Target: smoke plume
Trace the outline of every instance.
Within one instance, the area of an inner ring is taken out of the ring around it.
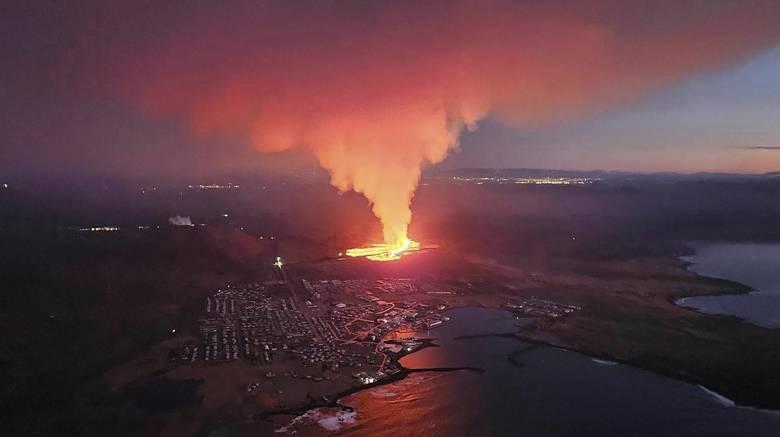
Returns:
[[[243,2],[214,4],[188,2],[180,9],[173,3],[153,9],[137,2],[105,12],[101,26],[110,34],[100,52],[111,61],[101,72],[110,78],[109,89],[152,116],[183,118],[196,134],[240,138],[267,152],[303,147],[311,150],[339,190],[362,192],[383,224],[385,242],[396,244],[404,238],[411,218],[410,205],[424,165],[439,163],[458,143],[459,135],[488,115],[522,125],[589,114],[698,72],[724,66],[779,41],[780,1],[553,1],[545,2],[493,1],[321,1]]]

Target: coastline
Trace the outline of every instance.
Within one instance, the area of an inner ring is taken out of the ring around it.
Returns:
[[[523,341],[539,345],[556,347],[585,355],[595,360],[621,364],[650,371],[659,375],[701,387],[711,387],[720,382],[722,386],[719,392],[710,388],[706,389],[708,393],[718,395],[720,399],[728,399],[734,407],[751,409],[772,414],[780,414],[780,397],[763,397],[744,390],[741,385],[727,385],[730,383],[695,375],[681,367],[669,367],[670,359],[627,359],[605,352],[600,352],[582,346],[578,347],[565,341],[558,336],[554,329],[544,329],[540,331],[549,335],[535,335],[533,331],[525,334],[521,329],[515,336]],[[682,292],[669,294],[664,298],[668,304],[691,313],[708,321],[708,325],[716,324],[723,327],[725,323],[736,321],[754,331],[766,333],[768,335],[776,335],[780,329],[760,325],[735,315],[708,313],[677,303],[680,299],[691,297],[714,296],[746,295],[756,291],[753,287],[730,279],[702,275],[690,269],[693,262],[682,257],[692,256],[688,254],[671,258],[682,270],[691,276],[691,280],[711,286],[707,293],[695,293],[694,287]]]
[[[523,336],[522,332],[533,329],[533,325],[529,325],[524,329],[520,329],[514,333],[501,332],[459,336],[453,338],[457,340],[467,340],[491,337],[512,338],[527,345],[510,353],[506,357],[513,366],[521,369],[524,365],[519,356],[542,347],[551,347],[576,353],[601,365],[623,365],[642,370],[688,384],[698,388],[713,398],[713,400],[724,407],[745,409],[775,416],[780,416],[780,410],[775,410],[740,404],[699,382],[695,379],[682,377],[678,374],[661,371],[651,366],[641,365],[629,360],[621,360],[606,354],[596,354],[587,352],[561,344],[551,343],[536,339]],[[372,384],[356,387],[338,394],[329,403],[314,403],[308,407],[304,408],[264,414],[257,416],[255,420],[267,419],[272,416],[284,415],[315,417],[311,411],[321,408],[333,408],[350,413],[355,413],[355,408],[341,402],[345,398],[355,393],[400,381],[413,373],[431,371],[457,371],[461,370],[484,371],[483,369],[462,367],[448,368],[412,369],[401,366],[403,370],[397,374]],[[507,311],[501,308],[484,307],[496,310]]]
[[[312,410],[323,408],[334,408],[349,412],[354,412],[353,408],[340,402],[345,398],[362,391],[376,388],[402,380],[415,373],[432,372],[441,372],[470,371],[478,373],[484,373],[484,369],[477,367],[462,366],[454,367],[419,368],[407,368],[400,363],[400,359],[406,356],[411,355],[429,347],[441,347],[434,343],[432,339],[425,339],[425,344],[418,348],[410,352],[405,353],[393,358],[400,370],[393,374],[372,383],[355,386],[330,396],[327,400],[323,399],[310,399],[308,404],[302,406],[276,410],[263,411],[252,416],[251,420],[256,421],[260,421],[267,420],[275,416],[282,416],[289,415],[298,417],[306,414]]]
[[[700,389],[714,398],[717,402],[726,407],[731,407],[749,410],[759,412],[764,414],[768,414],[780,417],[780,410],[767,409],[754,407],[750,406],[745,406],[736,404],[733,400],[723,395],[700,384],[696,384]]]
[[[699,279],[715,284],[720,284],[726,286],[722,291],[712,291],[705,294],[689,294],[688,292],[669,295],[667,299],[668,302],[679,307],[694,311],[699,314],[710,316],[715,316],[738,317],[718,314],[712,314],[699,311],[694,308],[681,305],[676,302],[681,299],[693,297],[709,297],[735,295],[745,295],[758,290],[750,286],[727,278],[723,278],[712,276],[706,276],[692,270],[689,267],[696,263],[683,258],[693,256],[691,255],[681,255],[676,258],[682,269]]]
[[[514,337],[520,341],[530,343],[537,346],[548,347],[553,347],[582,355],[587,357],[600,364],[607,365],[623,365],[651,372],[658,375],[696,386],[717,399],[723,406],[747,409],[780,416],[780,409],[764,408],[758,406],[747,404],[741,404],[714,390],[706,387],[706,382],[691,378],[681,377],[679,373],[667,372],[657,368],[628,360],[622,360],[616,357],[605,354],[596,354],[574,348],[564,345],[551,343],[531,337],[526,337],[519,333]],[[512,364],[520,367],[523,365],[511,359]],[[518,352],[525,352],[530,349],[524,349]],[[500,334],[498,336],[507,337]]]
[[[682,255],[677,258],[682,264],[684,270],[693,275],[704,280],[721,282],[734,289],[720,292],[712,292],[705,294],[681,294],[669,296],[669,302],[681,308],[692,311],[698,314],[709,316],[734,318],[742,322],[758,328],[771,329],[780,329],[780,325],[767,324],[740,316],[736,314],[732,314],[717,312],[706,312],[694,306],[688,305],[684,302],[686,299],[699,298],[731,296],[743,296],[761,292],[761,290],[749,285],[724,277],[705,275],[690,269],[694,262],[684,258],[689,258],[696,255]]]

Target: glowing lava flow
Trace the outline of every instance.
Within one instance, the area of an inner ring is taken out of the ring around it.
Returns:
[[[403,256],[420,249],[420,243],[406,238],[399,244],[374,244],[368,247],[348,249],[346,252],[347,256],[354,257],[364,257],[373,261],[389,261],[396,260]]]

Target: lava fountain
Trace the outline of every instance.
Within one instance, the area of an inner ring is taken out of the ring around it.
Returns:
[[[400,257],[411,253],[420,250],[420,244],[408,238],[404,238],[399,244],[383,243],[378,243],[365,247],[348,249],[346,252],[347,256],[354,257],[364,257],[373,261],[390,261],[400,259]]]

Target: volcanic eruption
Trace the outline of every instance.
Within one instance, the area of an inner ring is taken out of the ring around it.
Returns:
[[[590,114],[691,74],[731,62],[774,43],[780,35],[776,20],[780,7],[777,1],[752,1],[749,8],[736,1],[711,3],[704,14],[693,2],[611,0],[576,2],[463,1],[448,2],[360,1],[243,2],[230,7],[197,3],[178,11],[174,7],[155,10],[160,19],[129,21],[128,16],[147,17],[149,11],[131,1],[123,10],[105,13],[103,25],[107,34],[100,52],[112,60],[100,72],[108,79],[109,89],[150,115],[185,119],[196,135],[240,137],[266,153],[300,147],[309,149],[330,175],[331,182],[338,190],[363,193],[383,228],[383,243],[346,252],[350,255],[385,261],[420,246],[408,237],[413,197],[424,165],[439,163],[457,145],[460,133],[488,115],[522,126]]]

